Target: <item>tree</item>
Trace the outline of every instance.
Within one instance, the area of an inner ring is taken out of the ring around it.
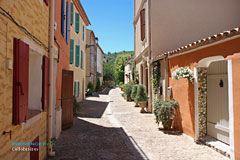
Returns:
[[[127,53],[126,55],[124,54],[122,55],[118,55],[115,61],[114,66],[114,71],[115,79],[117,83],[122,82],[124,82],[124,69],[126,61],[129,56]]]
[[[113,81],[115,80],[114,75],[114,64],[112,63],[105,63],[104,61],[103,68],[103,81],[110,81],[108,80]]]

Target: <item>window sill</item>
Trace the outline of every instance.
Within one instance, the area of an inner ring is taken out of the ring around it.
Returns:
[[[33,116],[28,116],[28,120],[24,123],[22,123],[22,130],[24,130],[28,128],[33,124],[42,118],[42,112],[38,110],[38,112],[33,111],[31,114]],[[30,109],[29,111],[31,112]]]
[[[33,110],[29,109],[28,112],[28,119],[30,119],[40,113],[42,112],[39,110]]]

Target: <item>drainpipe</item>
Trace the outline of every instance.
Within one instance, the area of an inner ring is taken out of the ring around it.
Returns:
[[[53,106],[53,95],[54,83],[53,72],[54,54],[54,12],[55,0],[50,0],[49,11],[50,16],[49,21],[49,51],[50,67],[50,71],[49,76],[50,80],[49,95],[49,99],[48,116],[48,142],[51,142],[52,138],[53,118],[52,114]],[[53,152],[53,150],[52,145],[48,145],[48,156],[52,156],[51,157],[55,156],[55,152]]]
[[[168,92],[168,56],[167,54],[164,60],[165,60],[165,68],[164,66],[165,70],[165,93],[164,100],[167,100],[168,96],[167,94]]]

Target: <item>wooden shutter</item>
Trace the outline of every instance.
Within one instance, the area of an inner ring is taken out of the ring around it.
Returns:
[[[83,70],[84,61],[84,57],[82,49],[81,51],[81,67]]]
[[[48,7],[48,1],[50,0],[44,0],[44,1]]]
[[[77,96],[76,91],[76,81],[74,81],[74,97],[76,97]]]
[[[20,40],[15,38],[14,39],[14,61],[13,80],[13,123],[16,125],[21,123],[22,122],[27,120],[28,116],[28,93],[29,73],[29,46]]]
[[[80,59],[79,53],[80,55],[80,49],[79,45],[76,45],[76,50],[75,48],[76,52],[76,55],[75,60],[76,58],[75,62],[75,66],[78,67],[79,65],[79,57]]]
[[[80,92],[80,82],[77,82],[78,86],[77,88],[78,92],[78,94],[77,94],[79,98]]]
[[[141,40],[143,41],[145,38],[145,9],[142,9],[140,13],[140,17],[141,29]]]
[[[82,30],[83,28],[83,33],[82,38],[84,42],[84,40],[85,28],[83,24]]]
[[[72,1],[71,3],[71,21],[70,23],[72,26],[73,22],[74,10],[74,6]]]
[[[75,32],[78,33],[79,33],[79,13],[75,13]]]
[[[43,90],[42,95],[43,93],[42,98],[43,101],[42,105],[43,111],[47,111],[47,110],[49,103],[49,84],[50,86],[49,81],[49,58],[45,56],[43,58]]]
[[[35,139],[32,143],[32,145],[31,145],[29,146],[33,149],[33,151],[30,151],[30,160],[39,160],[39,144],[38,146],[39,140],[39,136],[36,138]],[[38,151],[34,151],[34,150],[35,149]],[[38,145],[33,145],[34,144],[36,144]]]
[[[66,42],[68,45],[69,41],[69,5],[67,1],[66,3]]]
[[[61,11],[61,31],[62,35],[64,35],[64,31],[65,25],[64,27],[65,21],[65,17],[64,19],[65,13],[65,0],[60,1],[62,2]]]
[[[74,56],[74,40],[72,39],[70,39],[70,64],[73,64]]]

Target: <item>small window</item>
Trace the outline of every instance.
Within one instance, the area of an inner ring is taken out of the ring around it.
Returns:
[[[141,29],[141,40],[143,41],[145,38],[145,9],[142,9],[140,13],[140,17]]]
[[[80,28],[79,23],[79,13],[76,12],[75,15],[75,32],[78,33],[79,33],[79,26]]]

